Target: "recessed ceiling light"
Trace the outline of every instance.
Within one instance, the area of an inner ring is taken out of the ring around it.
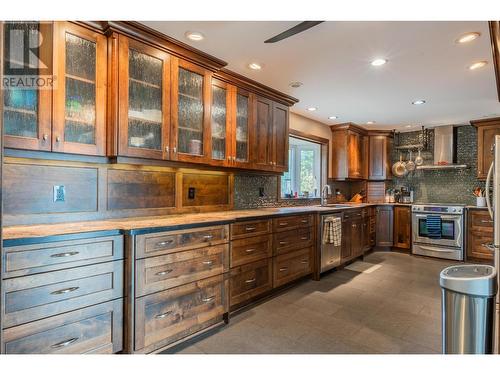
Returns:
[[[413,125],[407,125],[404,127],[409,128],[413,127],[411,126]]]
[[[294,81],[290,83],[289,86],[291,86],[293,88],[298,88],[302,86],[303,84],[303,83],[298,81]]]
[[[328,119],[333,120],[338,118],[338,116],[329,116]]]
[[[196,31],[187,31],[185,34],[186,38],[187,38],[193,41],[200,41],[204,39],[205,37],[203,33]]]
[[[477,32],[470,32],[465,34],[464,34],[457,39],[456,42],[461,44],[470,42],[480,37],[481,33]]]
[[[310,111],[315,111],[318,109],[315,107],[308,107],[307,110]]]
[[[467,68],[470,70],[475,70],[483,67],[487,65],[487,61],[479,61],[474,63]]]
[[[374,121],[367,121],[366,124],[369,125],[377,123]]]
[[[371,62],[371,65],[374,66],[380,66],[386,64],[388,60],[379,58],[380,59],[376,59]]]
[[[426,103],[426,101],[422,99],[418,99],[420,100],[416,100],[411,103],[414,105],[421,105]]]
[[[262,69],[262,65],[258,63],[254,62],[253,62],[249,64],[248,67],[253,70],[260,70]]]

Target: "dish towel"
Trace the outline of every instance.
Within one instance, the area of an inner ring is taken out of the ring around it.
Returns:
[[[323,236],[322,240],[324,244],[332,244],[335,246],[341,246],[342,226],[340,217],[329,217],[324,220]]]
[[[442,226],[441,225],[441,217],[439,216],[434,216],[428,215],[426,218],[426,227],[428,235],[429,238],[434,239],[440,239],[441,237]]]

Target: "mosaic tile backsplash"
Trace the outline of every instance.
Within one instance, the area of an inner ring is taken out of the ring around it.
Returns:
[[[473,189],[478,186],[484,189],[484,181],[477,181],[477,130],[472,126],[460,126],[457,130],[457,163],[462,164],[467,164],[470,168],[458,170],[419,170],[414,172],[403,178],[393,178],[392,187],[398,188],[402,186],[408,187],[414,190],[416,202],[460,203],[470,205],[476,205],[476,200],[472,193]],[[416,144],[420,142],[420,132],[410,132],[406,133],[400,133],[400,145]],[[434,132],[430,129],[429,134],[429,149],[421,154],[424,159],[424,164],[433,164],[433,156]],[[399,160],[399,152],[394,148],[392,158],[393,163]],[[408,158],[407,152],[403,157]],[[414,152],[413,159],[416,156]]]
[[[414,189],[416,202],[460,203],[470,205],[475,205],[475,198],[472,194],[473,189],[477,186],[484,188],[484,182],[476,180],[477,170],[477,130],[471,126],[460,126],[457,130],[457,162],[461,164],[467,164],[470,168],[459,170],[418,170],[403,178],[393,178],[392,182],[389,187],[397,188],[404,186]],[[278,176],[242,175],[235,175],[235,190],[234,201],[236,209],[305,205],[316,205],[320,203],[320,199],[307,199],[285,200],[278,199]],[[334,191],[338,188],[349,199],[351,195],[359,190],[360,186],[350,186],[354,183],[328,181]],[[399,135],[400,145],[416,144],[420,142],[421,132],[406,132]],[[429,146],[427,151],[421,152],[425,164],[433,164],[433,152],[434,132],[430,129],[428,142]],[[392,159],[393,163],[399,160],[399,151],[393,150]],[[259,196],[259,188],[263,188],[263,196]],[[408,158],[408,153],[404,152],[404,158]],[[350,184],[346,188],[345,184]]]

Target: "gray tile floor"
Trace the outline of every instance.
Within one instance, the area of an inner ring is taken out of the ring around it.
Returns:
[[[266,353],[270,354],[283,353],[351,353],[355,354],[384,353],[415,353],[428,354],[440,352],[441,340],[439,272],[452,262],[411,256],[406,254],[383,252],[376,252],[367,256],[364,261],[382,266],[370,273],[357,272],[346,269],[329,273],[319,281],[308,280],[278,295],[231,318],[230,324],[211,335],[179,351],[186,354],[219,353]]]

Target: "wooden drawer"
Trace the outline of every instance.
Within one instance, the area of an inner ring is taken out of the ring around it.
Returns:
[[[493,232],[493,221],[489,215],[488,210],[482,211],[477,210],[473,210],[469,212],[469,226],[473,229],[485,231],[489,232]]]
[[[221,321],[224,313],[228,311],[227,304],[227,280],[226,281],[222,275],[188,284],[136,299],[135,306],[136,311],[135,320],[135,351],[151,352]]]
[[[40,244],[6,247],[4,249],[4,278],[16,277],[31,274],[63,269],[92,264],[106,262],[123,259],[123,236],[111,236],[86,239],[46,243]]]
[[[229,244],[218,245],[218,246],[202,248],[142,259],[136,260],[136,297],[142,296],[213,276],[219,275],[229,270]]]
[[[272,258],[266,259],[231,269],[230,274],[230,306],[233,307],[251,299],[263,293],[272,289]]]
[[[494,234],[482,231],[470,231],[469,234],[467,253],[467,260],[478,260],[493,261],[494,257],[492,251],[482,245],[493,243],[493,235]]]
[[[231,224],[231,239],[245,238],[246,237],[271,233],[271,220],[267,219],[268,220],[262,220],[248,221],[237,223]]]
[[[276,232],[289,230],[298,228],[309,227],[313,225],[313,214],[308,214],[306,215],[299,215],[282,217],[273,219],[273,230]]]
[[[146,234],[137,236],[136,241],[136,258],[142,258],[146,257],[172,253],[185,250],[216,245],[222,244],[228,242],[228,225],[216,226],[192,229]]]
[[[264,259],[272,256],[272,234],[264,235],[235,240],[231,241],[231,247],[230,266],[234,267]]]
[[[358,219],[362,217],[363,216],[362,211],[363,210],[345,210],[343,214],[343,221]]]
[[[309,248],[278,256],[273,259],[273,287],[278,287],[295,280],[312,272],[312,258],[313,248]]]
[[[313,246],[313,232],[311,227],[309,227],[283,232],[279,232],[274,234],[274,255],[278,255],[288,253],[295,250],[307,248]]]
[[[3,296],[5,313],[4,318],[4,327],[10,327],[103,302],[123,297],[123,261],[110,262],[64,270],[4,280]]]
[[[4,353],[9,354],[80,354],[115,353],[122,350],[123,325],[123,298],[93,306],[30,323],[4,330]]]

